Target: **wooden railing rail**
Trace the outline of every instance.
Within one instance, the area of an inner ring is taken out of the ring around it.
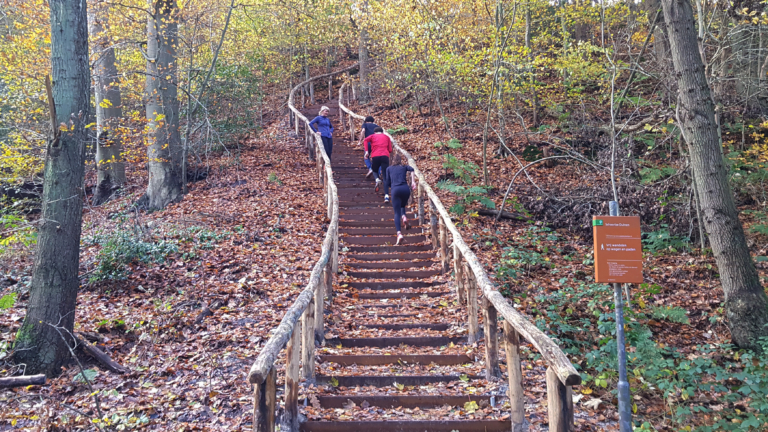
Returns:
[[[250,368],[247,381],[254,386],[253,430],[259,432],[271,432],[275,431],[277,401],[276,396],[276,373],[275,362],[280,352],[286,347],[285,390],[285,415],[282,423],[292,431],[299,431],[298,386],[300,379],[311,380],[314,376],[314,357],[315,341],[322,342],[324,338],[324,297],[332,295],[333,274],[338,271],[338,241],[339,207],[337,188],[334,182],[330,160],[323,147],[321,138],[310,130],[308,119],[294,106],[294,96],[296,91],[311,82],[343,73],[358,66],[354,65],[339,71],[317,76],[298,84],[290,92],[288,105],[296,126],[297,135],[299,130],[299,120],[304,123],[305,139],[308,152],[313,159],[316,154],[319,183],[324,186],[328,217],[331,221],[321,248],[321,255],[313,268],[306,286],[286,312],[280,323]],[[301,378],[299,365],[301,360]]]
[[[562,350],[502,296],[489,278],[478,258],[465,242],[439,198],[431,188],[410,154],[393,137],[393,148],[406,158],[419,180],[418,201],[419,222],[424,223],[424,198],[430,202],[430,229],[434,248],[440,251],[440,263],[444,273],[450,272],[449,247],[446,231],[451,233],[453,256],[453,268],[456,278],[458,301],[468,307],[468,339],[470,343],[476,342],[479,335],[477,293],[478,287],[484,296],[482,304],[486,347],[486,378],[491,379],[499,377],[498,344],[495,324],[499,313],[504,319],[504,339],[508,370],[513,429],[517,431],[524,421],[524,403],[521,366],[519,353],[520,335],[530,342],[547,363],[547,386],[550,431],[571,431],[574,424],[571,387],[581,383],[581,377]],[[339,101],[340,111],[348,116],[350,134],[354,137],[354,120],[364,121],[364,117],[355,113],[343,104],[346,83],[340,88]]]

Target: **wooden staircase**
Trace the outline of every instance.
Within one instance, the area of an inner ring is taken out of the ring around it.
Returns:
[[[333,147],[332,166],[339,196],[339,240],[342,251],[339,267],[343,272],[334,290],[333,304],[328,311],[325,346],[318,348],[316,375],[317,393],[308,397],[304,413],[308,419],[299,426],[305,432],[338,431],[510,431],[511,423],[500,410],[493,415],[493,406],[501,408],[506,399],[501,380],[490,382],[477,375],[484,367],[474,361],[477,348],[467,345],[466,311],[462,311],[441,268],[437,254],[427,236],[430,227],[421,226],[413,204],[407,211],[411,229],[403,231],[406,244],[393,247],[396,240],[392,205],[383,202],[384,192],[374,193],[374,179],[366,179],[361,149],[338,143]],[[490,410],[492,414],[474,420],[468,411]]]
[[[383,191],[375,194],[373,179],[366,179],[361,150],[344,142],[347,136],[354,142],[360,116],[343,106],[343,84],[339,99],[325,103],[339,119],[331,161],[323,151],[321,141],[306,128],[320,105],[301,111],[295,107],[298,90],[357,68],[357,64],[338,71],[314,77],[297,85],[290,93],[288,105],[291,111],[289,122],[298,136],[303,131],[307,154],[317,163],[319,184],[323,187],[329,224],[316,262],[304,288],[284,315],[248,371],[248,381],[253,387],[253,431],[273,432],[278,422],[282,431],[409,431],[484,432],[525,430],[527,404],[542,404],[541,395],[531,401],[522,389],[525,382],[545,387],[549,432],[574,431],[573,385],[579,385],[582,379],[561,349],[503,297],[489,279],[484,268],[453,223],[451,218],[407,151],[395,143],[395,149],[409,161],[420,181],[418,197],[407,212],[412,228],[404,232],[406,244],[396,246],[392,205],[383,203]],[[285,365],[282,415],[278,416],[277,361],[283,351]],[[541,365],[522,367],[520,348],[523,339],[541,358]],[[500,366],[500,339],[504,343],[505,375]],[[427,219],[424,206],[430,206]]]

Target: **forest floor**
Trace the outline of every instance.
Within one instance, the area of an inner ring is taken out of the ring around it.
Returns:
[[[133,177],[124,197],[85,211],[81,267],[85,282],[78,298],[76,331],[103,348],[117,362],[131,368],[131,374],[118,375],[93,362],[85,364],[93,390],[81,378],[79,366],[72,364],[47,386],[0,391],[0,428],[63,430],[87,428],[98,415],[93,391],[98,391],[99,408],[113,424],[162,430],[240,430],[250,426],[251,390],[244,379],[252,360],[303,286],[318,254],[327,221],[313,162],[308,161],[298,140],[283,123],[275,122],[258,137],[241,143],[238,150],[215,158],[207,179],[193,183],[183,201],[157,213],[139,214],[129,208],[145,189],[145,182]],[[476,212],[477,203],[454,221],[504,294],[551,335],[557,338],[588,379],[573,392],[582,412],[592,413],[579,423],[608,430],[617,418],[614,368],[610,359],[611,290],[592,282],[592,241],[589,226],[558,227],[537,217],[536,202],[545,201],[537,188],[529,185],[514,189],[508,209],[530,221],[493,220]],[[644,259],[646,285],[630,287],[632,313],[627,316],[630,340],[631,380],[635,415],[660,430],[677,430],[686,425],[711,424],[722,410],[745,409],[743,405],[720,401],[717,390],[691,399],[683,388],[661,389],[644,378],[646,353],[656,359],[739,358],[732,350],[713,354],[705,349],[729,343],[722,312],[723,295],[712,254],[660,241]],[[446,150],[433,144],[449,140],[439,116],[402,118],[398,110],[373,110],[379,124],[387,129],[405,123],[409,131],[396,136],[412,154],[432,185],[449,174],[442,164]],[[575,190],[585,184],[606,189],[598,196],[610,196],[605,173],[588,173],[580,165],[562,163],[554,167],[538,166],[529,170],[530,177],[545,191]],[[0,296],[27,286],[32,272],[30,251],[1,257]],[[131,262],[118,269],[99,265],[126,252],[126,243],[152,245],[168,256],[153,262]],[[490,158],[490,197],[499,204],[507,183],[519,166],[512,158]],[[23,294],[12,308],[0,311],[0,344],[10,344],[24,317],[27,298]],[[480,135],[476,129],[463,133],[463,148],[450,151],[455,156],[481,164]],[[673,419],[677,409],[703,404],[710,410],[684,425]],[[749,234],[755,256],[767,255],[766,238]],[[448,208],[458,200],[454,194],[435,188]],[[3,358],[0,376],[19,371]],[[763,282],[768,278],[768,264],[762,261],[757,265]],[[507,144],[520,155],[526,145],[522,141]],[[203,317],[199,314],[209,306],[213,314]],[[526,353],[527,360],[536,361],[535,353]]]
[[[117,362],[132,369],[130,374],[119,375],[94,362],[85,363],[93,390],[79,378],[80,368],[72,363],[62,375],[45,386],[0,391],[0,429],[59,430],[88,429],[98,414],[92,392],[96,390],[102,413],[122,428],[145,427],[161,430],[240,430],[249,428],[252,394],[244,378],[260,348],[303,287],[318,255],[326,224],[321,187],[317,184],[315,162],[310,162],[286,127],[275,124],[256,138],[241,143],[232,153],[215,156],[207,179],[193,183],[182,201],[162,211],[145,214],[129,210],[147,184],[133,176],[125,197],[85,210],[80,274],[86,275],[78,299],[75,330],[100,346]],[[165,259],[144,263],[133,261],[121,272],[98,265],[106,257],[97,253],[109,249],[113,259],[140,242],[170,252]],[[4,280],[0,296],[28,284],[31,272],[31,254],[4,256],[0,268]],[[10,344],[23,319],[28,295],[21,296],[12,308],[0,311],[0,342]],[[0,367],[0,375],[9,375],[19,370],[8,363]],[[210,306],[213,315],[200,317],[201,311]],[[94,276],[102,276],[104,280],[89,282]]]

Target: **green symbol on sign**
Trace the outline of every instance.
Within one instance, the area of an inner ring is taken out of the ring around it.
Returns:
[[[603,220],[593,220],[593,226],[603,226]]]

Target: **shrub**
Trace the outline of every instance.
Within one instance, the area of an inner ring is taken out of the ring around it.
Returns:
[[[178,252],[178,247],[175,243],[164,240],[159,241],[145,240],[130,230],[120,228],[105,234],[97,234],[90,240],[94,244],[102,245],[96,256],[97,264],[96,269],[90,278],[91,282],[109,279],[124,279],[127,275],[128,265],[134,262],[151,263],[163,262],[168,254]]]
[[[442,181],[437,184],[438,189],[446,190],[455,194],[460,199],[448,210],[459,215],[464,214],[468,207],[473,203],[478,202],[489,208],[495,208],[495,203],[486,196],[487,190],[485,187],[479,186],[467,187],[456,184],[450,181]]]
[[[445,154],[444,157],[443,168],[451,172],[455,178],[461,179],[466,184],[471,184],[474,177],[476,177],[479,167],[472,162],[464,161],[449,154]]]

